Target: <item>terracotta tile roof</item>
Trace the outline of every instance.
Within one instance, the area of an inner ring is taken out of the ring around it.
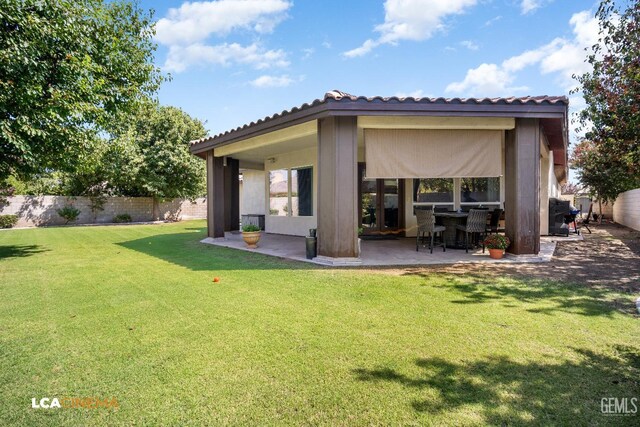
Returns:
[[[369,104],[407,105],[411,104],[434,105],[505,105],[540,106],[544,105],[555,106],[569,106],[569,99],[565,96],[541,96],[482,98],[448,98],[440,97],[436,98],[422,97],[384,97],[378,96],[372,97],[356,96],[337,90],[333,90],[326,93],[322,99],[318,99],[264,118],[222,133],[190,142],[193,145],[216,140],[247,129],[290,115],[330,103],[355,103],[364,105]]]

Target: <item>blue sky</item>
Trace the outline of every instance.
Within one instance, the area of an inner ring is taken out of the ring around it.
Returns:
[[[487,96],[566,95],[575,84],[569,76],[586,70],[584,47],[597,41],[597,24],[593,17],[597,3],[592,1],[538,0],[218,0],[209,2],[141,1],[141,7],[154,9],[157,21],[157,64],[172,75],[172,81],[165,83],[159,95],[161,103],[180,107],[192,115],[206,121],[212,135],[322,97],[327,90],[337,89],[357,95],[475,97]],[[579,108],[582,103],[580,95],[571,95],[573,108]]]

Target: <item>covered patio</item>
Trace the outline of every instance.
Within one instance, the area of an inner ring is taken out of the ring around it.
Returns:
[[[207,160],[208,237],[231,246],[235,238],[227,233],[239,230],[241,218],[256,218],[263,229],[265,250],[292,254],[292,259],[300,258],[295,240],[275,235],[304,236],[312,229],[317,229],[318,238],[316,263],[335,265],[394,265],[455,260],[463,262],[481,260],[481,255],[453,250],[428,255],[433,261],[425,261],[423,254],[403,250],[403,245],[412,246],[417,232],[416,209],[445,209],[456,212],[477,208],[505,210],[501,226],[511,242],[508,254],[535,257],[545,252],[539,236],[547,234],[548,199],[557,195],[567,172],[568,102],[566,97],[489,98],[475,99],[357,97],[338,91],[330,91],[323,98],[209,138],[192,142],[191,152]],[[396,241],[363,241],[362,246],[357,245],[359,236],[392,236]],[[243,175],[241,195],[238,176]]]
[[[441,248],[435,248],[433,254],[429,254],[429,249],[420,247],[420,251],[415,251],[415,239],[409,238],[401,238],[385,240],[362,240],[360,256],[357,260],[346,260],[342,263],[328,262],[315,258],[310,260],[305,257],[305,237],[271,234],[266,233],[262,236],[257,249],[248,249],[239,232],[227,232],[224,237],[216,238],[206,238],[202,242],[208,244],[246,251],[298,261],[331,266],[352,266],[375,267],[415,265],[437,265],[473,263],[541,263],[551,261],[558,238],[545,236],[541,239],[540,252],[535,255],[519,255],[507,254],[501,260],[491,259],[488,252],[483,253],[481,248],[467,253],[463,250],[448,250],[444,253]],[[571,240],[582,240],[582,235],[575,235],[569,238],[559,238],[565,242]]]

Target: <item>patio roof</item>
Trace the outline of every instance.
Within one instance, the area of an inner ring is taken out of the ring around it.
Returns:
[[[336,90],[325,93],[324,98],[289,109],[216,135],[191,142],[191,152],[201,156],[210,149],[328,116],[436,116],[539,118],[552,149],[563,149],[567,147],[568,133],[567,116],[568,98],[564,96],[540,96],[489,98],[444,98],[384,97],[378,96],[372,97],[356,96]]]

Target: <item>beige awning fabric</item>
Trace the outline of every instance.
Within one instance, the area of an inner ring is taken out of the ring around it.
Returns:
[[[426,178],[495,177],[502,175],[502,157],[501,152],[502,130],[454,130],[364,129],[366,172],[367,178]]]

